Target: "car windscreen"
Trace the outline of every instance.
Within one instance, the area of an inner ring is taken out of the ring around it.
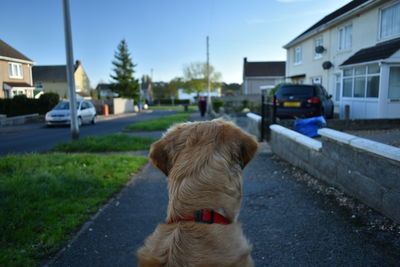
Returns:
[[[281,98],[285,98],[290,96],[305,97],[313,97],[314,95],[314,87],[310,86],[284,86],[279,88],[276,94],[278,99]]]
[[[69,110],[69,102],[60,102],[52,109],[57,110]],[[77,110],[79,107],[80,102],[77,102]]]

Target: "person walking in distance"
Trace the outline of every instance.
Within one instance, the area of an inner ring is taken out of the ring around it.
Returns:
[[[206,98],[202,96],[199,99],[198,105],[200,113],[201,113],[201,117],[204,117],[206,110],[207,105]]]

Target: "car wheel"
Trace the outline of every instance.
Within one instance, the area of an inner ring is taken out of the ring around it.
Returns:
[[[93,117],[91,121],[91,124],[94,124],[92,125],[96,124],[97,120],[97,116],[96,115],[94,116]]]
[[[81,127],[82,125],[82,120],[79,116],[78,118],[78,126]]]

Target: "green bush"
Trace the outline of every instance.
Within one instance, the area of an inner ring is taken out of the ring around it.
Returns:
[[[172,100],[170,99],[156,99],[155,101],[154,99],[154,104],[157,105],[172,105]],[[188,99],[175,99],[174,102],[175,105],[179,105],[190,104],[190,100]]]
[[[11,99],[0,99],[0,114],[4,114],[8,116],[8,117],[38,113],[40,114],[44,114],[50,110],[59,102],[59,98],[58,94],[54,93],[45,93],[38,99],[34,99],[28,98],[24,95],[18,95]]]
[[[40,104],[43,109],[44,113],[52,109],[60,100],[60,98],[58,94],[53,92],[48,92],[43,94],[42,94],[39,99]]]
[[[220,108],[221,107],[225,104],[224,103],[222,100],[218,99],[213,99],[212,101],[212,105],[213,109],[215,112],[219,112]]]

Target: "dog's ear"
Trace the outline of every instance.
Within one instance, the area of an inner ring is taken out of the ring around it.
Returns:
[[[258,150],[258,143],[255,137],[251,135],[242,132],[239,136],[240,147],[241,165],[242,169],[253,159]]]
[[[149,157],[153,165],[160,169],[167,177],[169,173],[171,166],[171,161],[168,154],[167,147],[167,140],[163,139],[160,140],[152,144],[149,155]]]
[[[222,120],[222,132],[221,136],[222,138],[222,142],[226,144],[234,144],[234,147],[231,148],[235,150],[233,156],[238,160],[240,165],[242,169],[250,162],[255,155],[258,149],[258,143],[255,137],[251,135],[246,133],[242,130],[236,126],[231,123],[226,122]]]

